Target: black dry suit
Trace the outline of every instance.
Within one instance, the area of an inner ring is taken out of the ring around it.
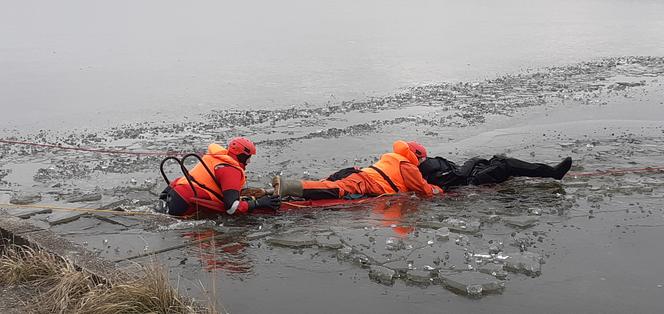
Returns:
[[[441,157],[428,158],[418,166],[420,171],[427,182],[438,186],[446,190],[457,186],[470,185],[475,185],[504,182],[511,177],[515,176],[538,177],[546,177],[560,179],[569,171],[572,161],[570,157],[565,158],[562,162],[553,167],[539,163],[531,163],[516,159],[496,155],[489,160],[476,157],[472,158],[459,167],[454,163]]]

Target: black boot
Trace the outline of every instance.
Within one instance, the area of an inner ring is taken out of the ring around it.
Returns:
[[[567,157],[559,164],[553,167],[539,163],[531,163],[513,158],[505,158],[502,160],[507,165],[511,176],[543,177],[548,178],[553,178],[558,180],[562,179],[571,167],[572,161],[571,157]]]
[[[558,180],[561,180],[570,169],[572,164],[572,158],[567,156],[564,160],[554,167],[555,175],[552,177]]]

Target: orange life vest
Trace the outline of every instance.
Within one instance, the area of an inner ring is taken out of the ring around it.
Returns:
[[[241,171],[242,177],[242,187],[246,182],[245,172],[238,161],[228,155],[228,150],[220,145],[212,143],[208,147],[207,153],[201,158],[203,162],[212,173],[212,177],[200,162],[194,166],[195,167],[188,172],[193,177],[192,184],[199,187],[203,185],[208,189],[212,190],[216,195],[207,190],[203,188],[209,196],[209,199],[218,201],[221,203],[222,199],[216,196],[222,196],[222,192],[219,186],[217,178],[214,175],[216,167],[222,165],[233,167]],[[189,183],[185,177],[181,177],[175,180],[175,185],[188,185]]]
[[[403,141],[397,141],[393,143],[393,151],[395,152],[383,154],[378,162],[372,165],[374,167],[380,169],[394,184],[398,189],[398,191],[392,188],[391,184],[375,169],[368,167],[361,170],[382,187],[385,193],[394,194],[400,191],[408,191],[400,170],[400,164],[403,162],[411,163],[417,166],[420,163],[415,155],[409,148],[407,143]]]

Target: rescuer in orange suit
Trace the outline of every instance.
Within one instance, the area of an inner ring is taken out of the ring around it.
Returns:
[[[402,192],[414,192],[420,195],[427,196],[442,193],[442,189],[434,185],[429,184],[423,177],[418,167],[419,163],[427,158],[427,151],[422,145],[414,141],[408,142],[399,140],[393,143],[393,152],[382,155],[379,161],[371,166],[360,169],[347,168],[335,173],[327,179],[318,181],[298,180],[287,180],[277,176],[273,180],[273,185],[276,193],[282,197],[293,196],[312,200],[342,198],[355,194],[370,196],[376,196],[384,194],[394,194]]]
[[[238,137],[230,140],[227,149],[217,144],[210,144],[207,153],[201,157],[199,163],[189,172],[190,180],[183,176],[172,181],[161,194],[160,199],[164,202],[163,210],[169,214],[179,216],[186,216],[194,214],[200,209],[205,209],[209,211],[230,214],[245,214],[256,208],[278,209],[280,205],[280,200],[278,196],[266,195],[256,199],[250,199],[244,200],[240,198],[241,191],[246,182],[245,167],[250,161],[251,156],[256,155],[256,148],[253,142],[243,137]]]

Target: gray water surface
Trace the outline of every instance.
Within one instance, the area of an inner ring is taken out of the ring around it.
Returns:
[[[3,1],[0,21],[0,128],[57,128],[113,126],[126,122],[179,119],[216,109],[241,108],[277,108],[307,104],[314,106],[393,93],[401,88],[447,81],[473,81],[528,69],[567,64],[607,56],[664,55],[664,3],[660,1],[517,1],[350,1],[318,2],[293,0],[273,1],[197,1],[192,3],[177,1],[120,1],[107,2],[75,1]]]

